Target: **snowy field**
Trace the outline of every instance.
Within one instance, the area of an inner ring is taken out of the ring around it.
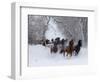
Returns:
[[[63,54],[57,53],[56,54],[52,53],[51,55],[50,50],[48,47],[45,47],[41,45],[29,45],[29,55],[28,53],[29,57],[29,65],[30,67],[35,66],[51,66],[66,65],[84,65],[88,64],[88,55],[87,48],[81,48],[81,49],[78,56],[74,56],[74,55],[70,58],[64,57]]]

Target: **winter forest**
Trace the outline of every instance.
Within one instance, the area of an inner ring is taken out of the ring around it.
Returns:
[[[28,51],[29,61],[29,66],[40,66],[63,65],[75,65],[79,64],[79,65],[83,64],[87,64],[88,58],[87,50],[88,40],[88,17],[79,17],[61,16],[57,16],[33,15],[28,15],[28,43],[29,47]],[[70,54],[71,51],[68,51],[67,47],[69,47],[73,48],[71,57],[70,58],[63,54],[67,54],[68,56],[68,52]],[[69,44],[72,39],[73,41],[73,46],[69,46]],[[77,56],[74,55],[75,51],[76,50],[76,52],[79,51]],[[78,45],[78,44],[79,40],[81,40],[81,46]],[[57,52],[55,53],[55,48],[57,48]],[[51,50],[54,51],[54,53],[51,53]],[[62,50],[62,53],[58,53],[61,51]],[[76,46],[77,44],[78,46],[76,49]],[[65,45],[61,45],[62,43]],[[61,49],[63,48],[63,50]],[[66,48],[66,52],[65,50]],[[60,43],[61,41],[61,44]]]

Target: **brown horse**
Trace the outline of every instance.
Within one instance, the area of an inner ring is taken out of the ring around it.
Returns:
[[[73,39],[69,42],[69,46],[67,46],[64,50],[64,56],[66,56],[65,54],[67,51],[67,56],[70,56],[71,57],[74,50],[74,43]]]

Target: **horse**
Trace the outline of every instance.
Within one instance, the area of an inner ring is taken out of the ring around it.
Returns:
[[[58,49],[56,42],[54,42],[53,45],[52,45],[50,50],[51,52],[52,54],[52,52],[57,53]]]
[[[42,45],[46,47],[46,45],[50,44],[50,41],[47,39],[43,40],[40,41],[42,41]]]
[[[50,51],[52,52],[50,53],[54,52],[52,53],[57,53],[58,49],[57,46],[53,45],[55,46],[51,47]]]
[[[41,44],[44,46],[46,46],[46,44],[45,40],[41,40]]]
[[[51,39],[51,43],[54,43],[54,39]]]
[[[75,55],[76,56],[77,56],[82,46],[82,40],[79,40],[77,45],[74,47]]]
[[[66,41],[67,43],[67,39],[63,39],[60,41],[61,47],[60,53],[63,53],[65,48],[66,48],[66,43],[67,45]]]
[[[55,42],[58,46],[60,43],[60,37],[56,37],[58,38],[55,38]]]
[[[64,56],[70,56],[71,57],[74,50],[74,43],[73,38],[70,42],[69,40],[69,45],[64,49],[62,51]],[[64,54],[67,52],[67,55]]]
[[[50,41],[47,39],[45,40],[46,44],[50,44]]]

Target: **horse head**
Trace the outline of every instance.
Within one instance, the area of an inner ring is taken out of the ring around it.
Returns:
[[[82,40],[79,40],[78,43],[78,44],[81,48],[82,44]]]
[[[73,39],[69,42],[69,46],[73,46],[74,44],[74,40]]]

